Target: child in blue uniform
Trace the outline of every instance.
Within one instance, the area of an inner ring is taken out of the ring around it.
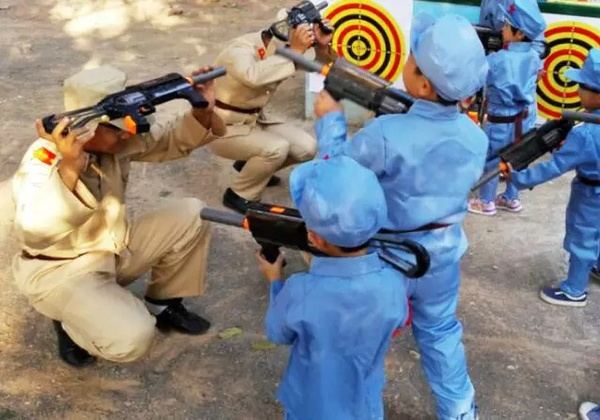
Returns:
[[[407,114],[382,116],[372,121],[350,140],[346,141],[347,127],[342,108],[325,90],[321,92],[315,103],[316,129],[320,156],[345,154],[375,172],[384,191],[388,207],[388,221],[386,227],[394,239],[411,239],[422,244],[430,253],[431,265],[429,272],[419,280],[408,280],[408,293],[413,311],[412,329],[421,353],[422,366],[437,401],[438,418],[445,420],[471,420],[476,417],[475,392],[468,374],[462,335],[462,327],[456,316],[460,281],[459,262],[468,245],[462,225],[466,212],[470,190],[482,173],[488,147],[487,136],[467,116],[459,112],[458,102],[475,94],[485,83],[488,70],[484,49],[472,25],[463,17],[447,14],[436,20],[428,15],[417,15],[413,22],[411,36],[411,52],[403,71],[404,83],[408,92],[417,99]]]
[[[512,4],[513,0],[491,0],[487,1],[483,0],[480,9],[480,17],[479,24],[497,30],[502,30],[505,24],[505,10],[509,9],[510,4]],[[523,131],[526,132],[534,128],[535,126],[538,114],[537,101],[533,101],[528,110],[528,115],[523,124]],[[545,34],[542,32],[539,36],[532,40],[532,47],[539,55],[542,61],[546,51],[546,43]],[[540,68],[538,72],[538,81],[543,75],[543,62],[540,60]],[[537,98],[537,85],[531,85],[532,89],[532,95]]]
[[[557,151],[553,153],[550,160],[527,169],[510,174],[513,184],[520,189],[529,188],[553,179],[571,170],[575,170],[576,174],[571,186],[571,194],[566,213],[566,235],[564,241],[564,247],[570,254],[569,268],[567,278],[559,287],[549,287],[542,290],[540,296],[546,302],[557,305],[581,307],[587,304],[587,288],[590,272],[597,263],[600,253],[600,125],[585,123],[574,128],[570,133],[564,145]],[[579,84],[579,93],[583,107],[590,112],[600,115],[600,49],[592,49],[587,57],[581,70],[570,69],[565,72],[566,77]]]
[[[488,160],[486,170],[495,167],[499,164],[499,159],[492,159],[500,149],[514,141],[519,141],[522,134],[532,128],[535,121],[528,117],[529,111],[536,102],[536,89],[539,71],[542,67],[541,58],[531,42],[543,34],[546,25],[536,0],[512,0],[504,11],[505,21],[503,36],[507,48],[489,55],[488,60],[490,67],[487,83],[487,121],[485,125],[485,131],[489,139]],[[520,212],[522,208],[517,189],[508,182],[504,193],[496,196],[499,181],[499,177],[496,177],[480,188],[479,198],[471,200],[469,204],[469,212],[489,216],[495,215],[498,208],[512,212]]]
[[[266,319],[267,337],[273,342],[292,346],[288,365],[277,395],[284,407],[287,420],[370,420],[383,419],[383,404],[382,395],[385,383],[384,361],[393,331],[404,324],[408,315],[405,280],[402,274],[383,263],[375,252],[369,252],[367,242],[386,222],[387,208],[383,192],[374,174],[348,157],[337,157],[326,160],[317,160],[300,165],[292,173],[290,179],[291,196],[306,223],[309,241],[324,255],[313,257],[308,272],[292,275],[283,285],[281,274],[282,256],[272,265],[258,255],[263,275],[271,282],[271,297]]]

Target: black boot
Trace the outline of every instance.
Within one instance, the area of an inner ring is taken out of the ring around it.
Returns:
[[[167,307],[156,316],[157,322],[157,328],[163,331],[173,330],[192,335],[198,335],[206,333],[210,327],[210,322],[196,314],[188,311],[183,304],[181,298],[161,300],[154,299],[147,297],[144,299],[152,305],[163,306]]]
[[[267,182],[267,187],[271,187],[279,185],[281,182],[281,178],[275,175],[273,175],[269,180],[268,184]],[[234,169],[239,172],[242,170],[246,163],[246,161],[235,161],[233,165]]]
[[[225,206],[230,208],[242,214],[246,213],[248,206],[251,202],[242,197],[237,194],[229,187],[225,192],[223,196],[223,201],[222,201]]]
[[[90,355],[87,351],[76,344],[62,327],[62,323],[53,319],[53,323],[58,339],[58,348],[61,359],[73,367],[83,367],[91,364],[96,361],[96,357]]]

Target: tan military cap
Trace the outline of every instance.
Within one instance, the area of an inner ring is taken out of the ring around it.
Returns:
[[[275,18],[275,20],[276,22],[287,19],[288,13],[288,9],[284,8],[280,8],[282,9],[279,9]]]
[[[92,106],[96,104],[106,96],[125,89],[127,78],[125,73],[109,65],[103,65],[103,66],[91,69],[83,70],[65,80],[63,85],[64,101],[65,111]],[[122,119],[109,121],[110,123],[122,129],[126,128]]]

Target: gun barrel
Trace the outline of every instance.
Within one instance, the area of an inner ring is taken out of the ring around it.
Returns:
[[[239,214],[221,210],[210,208],[203,208],[200,213],[200,218],[204,220],[215,222],[221,224],[237,227],[244,227],[244,223],[245,217]]]
[[[289,48],[281,47],[276,47],[276,54],[280,55],[289,59],[307,71],[312,72],[318,73],[322,73],[325,67],[317,62],[308,59],[300,54],[296,53]]]
[[[316,4],[315,7],[317,10],[321,10],[325,9],[328,5],[328,3],[327,1],[323,1],[323,2]]]
[[[501,171],[500,168],[494,169],[496,170],[485,172],[479,180],[471,190],[471,191],[475,191],[479,189],[479,188],[487,183],[494,178],[499,175]]]
[[[208,72],[203,74],[195,75],[191,77],[193,84],[200,84],[205,83],[216,78],[224,76],[226,73],[225,67],[219,66]]]
[[[600,115],[593,114],[589,113],[576,112],[572,111],[563,111],[562,117],[569,120],[573,120],[596,124],[600,124]]]

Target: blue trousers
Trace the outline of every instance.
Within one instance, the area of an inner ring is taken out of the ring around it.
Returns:
[[[458,263],[430,272],[420,279],[408,280],[408,293],[413,310],[412,329],[421,354],[422,367],[437,402],[437,417],[441,420],[471,420],[475,418],[476,410],[474,403],[475,391],[468,374],[464,347],[462,341],[462,326],[456,316],[460,282],[460,267]]]
[[[566,293],[573,296],[581,296],[587,289],[590,271],[594,265],[600,264],[600,187],[587,186],[582,184],[575,178],[571,186],[571,193],[566,213],[566,233],[563,245],[570,254],[569,267],[567,279],[561,283],[561,289]]]
[[[485,131],[489,138],[488,159],[492,156],[496,155],[499,150],[513,142],[514,138],[514,123],[501,124],[488,122],[485,126]],[[499,182],[499,177],[495,177],[480,188],[479,197],[484,202],[490,202],[494,201],[496,196]],[[506,189],[503,195],[506,199],[510,200],[519,199],[519,194],[518,189],[511,183],[507,183]],[[485,171],[496,169],[500,162],[499,158],[486,162]]]

